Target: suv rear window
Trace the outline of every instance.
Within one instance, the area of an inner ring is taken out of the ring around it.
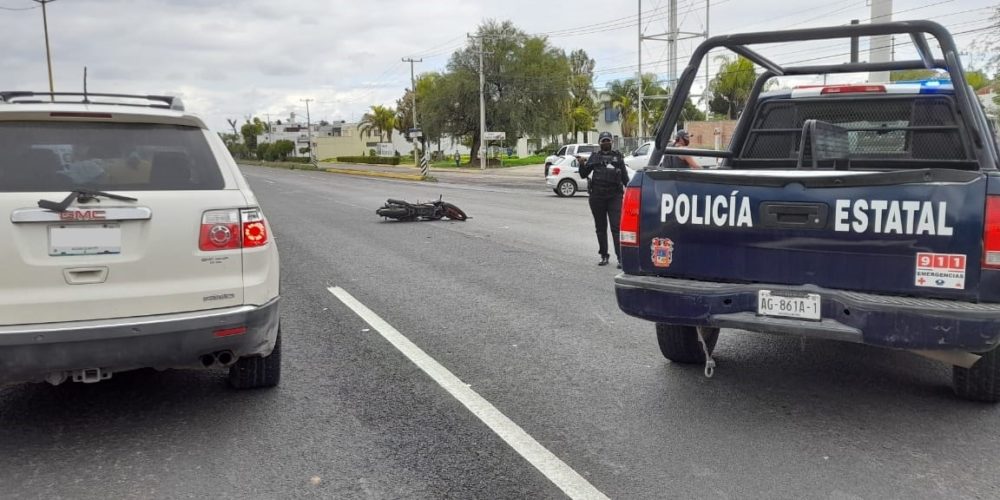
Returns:
[[[103,191],[132,190],[202,190],[223,189],[224,183],[218,165],[202,130],[198,128],[163,124],[36,122],[0,122],[0,192],[69,191],[84,187]]]
[[[891,96],[891,97],[795,99],[782,99],[766,101],[759,108],[739,159],[748,161],[736,163],[752,167],[765,165],[757,162],[766,160],[774,166],[786,166],[787,161],[797,162],[805,120],[819,120],[847,130],[846,155],[853,165],[892,168],[923,168],[930,165],[966,168],[971,164],[957,124],[953,104],[949,96]],[[785,163],[772,164],[783,159]]]

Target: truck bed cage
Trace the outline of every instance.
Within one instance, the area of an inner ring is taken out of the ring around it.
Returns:
[[[978,110],[979,102],[967,83],[954,39],[945,27],[933,21],[919,20],[765,32],[756,32],[714,36],[701,43],[695,50],[677,82],[666,110],[657,129],[654,147],[648,165],[659,166],[663,154],[702,156],[729,158],[743,146],[737,143],[745,134],[749,120],[740,120],[735,132],[730,151],[668,147],[670,136],[679,118],[701,64],[709,51],[718,48],[725,48],[765,69],[755,83],[745,110],[755,109],[757,98],[767,81],[774,77],[919,69],[942,69],[947,71],[954,88],[958,108],[965,119],[966,131],[973,143],[982,169],[995,170],[1000,162],[995,140],[988,136],[990,128],[983,114]],[[897,34],[909,35],[917,50],[919,59],[876,63],[866,62],[801,66],[781,66],[748,47],[748,45],[862,37]],[[934,36],[941,48],[944,58],[935,59],[926,35]]]
[[[184,111],[184,105],[178,97],[172,96],[119,94],[109,93],[77,92],[47,92],[25,91],[0,91],[0,103],[17,104],[64,103],[147,107],[169,109],[179,111]],[[145,104],[124,102],[92,101],[91,97],[147,101]]]

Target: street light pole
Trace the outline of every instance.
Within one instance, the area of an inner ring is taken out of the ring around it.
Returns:
[[[310,114],[309,103],[315,99],[308,98],[306,99],[300,99],[301,102],[305,102],[306,106],[307,114],[307,124],[308,150],[311,164],[315,165],[316,163],[313,148],[312,134],[311,127],[311,118]]]
[[[414,130],[418,128],[417,114],[416,95],[414,68],[414,63],[422,62],[422,59],[403,58],[402,61],[410,63],[411,71],[411,93],[412,103],[413,125]],[[413,142],[415,167],[420,165],[416,143],[416,137],[412,137]]]
[[[46,4],[56,0],[33,0],[41,5],[43,14],[43,23],[46,49],[46,53],[48,70],[48,74],[50,93],[54,93],[54,87],[51,57],[50,46],[48,33]],[[49,97],[54,101],[54,95]]]

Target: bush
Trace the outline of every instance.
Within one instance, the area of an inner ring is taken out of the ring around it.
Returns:
[[[551,143],[533,152],[536,155],[542,155],[547,156],[554,155],[558,151],[561,146],[558,144]]]
[[[311,163],[311,158],[307,157],[287,157],[282,161],[292,163],[307,164]]]
[[[337,157],[337,162],[352,163],[376,164],[393,165],[400,165],[400,157],[395,156],[391,157],[365,156],[347,156],[345,157]]]

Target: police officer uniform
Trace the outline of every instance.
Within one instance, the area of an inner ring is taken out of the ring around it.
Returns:
[[[624,187],[630,182],[622,153],[616,150],[602,148],[606,141],[609,146],[613,136],[607,132],[602,132],[599,137],[602,149],[591,154],[586,163],[580,167],[579,173],[582,178],[589,178],[589,203],[595,224],[601,259],[598,265],[608,265],[609,253],[607,241],[607,231],[610,224],[615,253],[620,265],[619,228]]]

